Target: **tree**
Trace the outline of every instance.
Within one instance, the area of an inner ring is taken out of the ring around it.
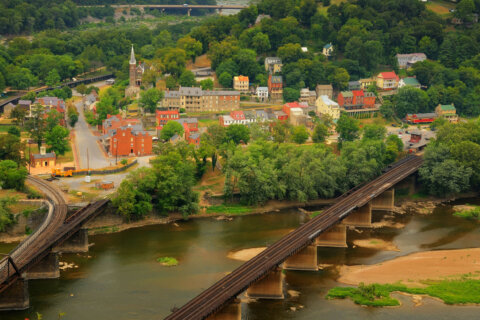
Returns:
[[[177,42],[177,47],[182,49],[186,51],[186,56],[194,61],[195,61],[195,57],[200,55],[202,52],[202,42],[198,41],[191,37],[191,36],[187,35],[187,36],[180,38]]]
[[[386,133],[386,129],[383,125],[373,124],[366,124],[363,129],[363,139],[382,140],[382,142],[385,137]]]
[[[47,123],[44,117],[44,110],[43,106],[39,105],[33,105],[32,108],[32,115],[25,125],[28,132],[29,131],[30,136],[37,144],[39,149],[40,149],[45,134],[47,129]]]
[[[218,79],[219,83],[225,88],[231,88],[232,86],[232,76],[231,74],[227,72],[223,72]]]
[[[354,119],[350,117],[346,114],[342,113],[337,123],[336,131],[339,133],[339,145],[341,146],[343,142],[348,141],[353,141],[358,138],[359,134],[359,130],[358,122]]]
[[[283,90],[283,97],[286,102],[292,102],[297,101],[300,97],[300,90],[288,87]]]
[[[228,141],[232,141],[236,144],[240,144],[242,142],[246,144],[249,142],[250,138],[250,132],[248,127],[244,125],[238,124],[233,124],[229,126],[228,126],[226,130],[226,135],[225,139],[228,143]]]
[[[190,70],[186,70],[184,71],[183,71],[179,79],[179,84],[184,87],[191,87],[195,86],[196,82],[195,79],[195,75]]]
[[[399,89],[398,93],[395,97],[395,112],[398,117],[403,118],[409,113],[425,112],[427,109],[429,99],[427,93],[420,89],[410,86],[406,86]]]
[[[272,134],[275,142],[280,143],[282,143],[288,141],[291,133],[291,126],[288,122],[284,121],[276,121],[272,126]]]
[[[47,132],[51,131],[54,127],[61,123],[62,117],[62,115],[56,109],[52,109],[47,113],[46,124],[46,130]]]
[[[267,53],[269,49],[270,51],[271,46],[268,35],[265,34],[261,32],[258,32],[252,39],[252,45],[258,54]]]
[[[167,141],[171,138],[176,134],[180,136],[182,136],[184,132],[184,130],[183,126],[179,123],[175,121],[168,121],[163,127],[160,133],[160,138],[165,141]]]
[[[303,55],[303,53],[301,49],[301,45],[298,43],[288,43],[283,46],[279,48],[278,49],[277,53],[284,63],[294,62],[300,59]]]
[[[15,218],[10,207],[9,206],[14,204],[17,203],[17,202],[16,198],[10,197],[4,197],[0,198],[0,232],[5,232],[7,227],[15,223]]]
[[[19,108],[14,108],[11,113],[10,117],[15,120],[13,122],[17,125],[23,127],[25,123],[26,113],[27,113],[25,109]]]
[[[45,141],[49,148],[48,147],[49,152],[53,151],[59,155],[64,155],[69,148],[69,139],[68,141],[69,134],[69,130],[59,125],[57,125],[45,134]]]
[[[392,119],[395,114],[392,102],[389,100],[384,100],[383,104],[380,107],[380,113],[388,120]]]
[[[87,87],[86,85],[82,83],[83,84],[81,84],[76,87],[75,88],[76,91],[82,95],[82,96],[87,94]]]
[[[454,15],[465,23],[466,22],[472,22],[473,17],[472,16],[475,10],[475,4],[473,0],[461,0],[457,5]]]
[[[205,79],[200,81],[200,85],[203,91],[204,90],[213,90],[214,86],[214,84],[213,80],[209,78],[210,79]]]
[[[317,11],[317,5],[315,1],[316,0],[302,0],[300,6],[300,19],[303,25],[308,26],[310,26],[311,21],[310,21]]]
[[[340,90],[346,89],[348,87],[348,83],[350,79],[350,76],[345,68],[336,68],[330,75],[328,78],[334,87]]]
[[[28,174],[28,172],[25,167],[19,165],[15,162],[11,160],[2,160],[0,163],[0,187],[4,189],[15,189],[20,191],[24,189],[24,182]]]
[[[321,123],[318,123],[315,127],[313,132],[312,137],[313,142],[317,143],[321,143],[325,141],[326,137],[329,135],[328,128],[325,124]]]
[[[303,125],[299,125],[301,126],[296,126],[293,128],[292,137],[292,141],[298,144],[302,144],[306,142],[309,136],[308,132],[305,126]]]
[[[0,160],[10,160],[14,161],[19,165],[25,165],[25,160],[22,154],[25,154],[25,143],[21,141],[20,137],[16,135],[10,133],[5,135],[0,135]]]
[[[59,84],[61,79],[60,80],[60,76],[58,73],[56,69],[52,69],[48,74],[46,78],[45,79],[45,84],[48,86],[55,86]]]
[[[161,90],[155,88],[151,88],[149,89],[140,93],[140,97],[139,104],[147,111],[151,113],[154,113],[157,107],[158,102],[162,99],[164,94]]]
[[[19,137],[21,136],[21,132],[19,128],[15,126],[11,126],[13,127],[9,127],[7,132],[9,133],[7,134],[13,135]]]

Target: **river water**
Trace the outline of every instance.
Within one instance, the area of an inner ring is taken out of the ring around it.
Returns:
[[[294,209],[270,214],[237,217],[232,221],[218,221],[214,219],[194,219],[174,225],[161,225],[129,230],[120,233],[90,237],[90,242],[94,243],[88,254],[64,254],[59,260],[77,264],[78,268],[62,271],[60,279],[29,281],[31,308],[27,311],[0,313],[0,319],[37,319],[36,312],[42,314],[44,319],[57,319],[59,312],[67,313],[62,319],[161,319],[170,313],[172,307],[181,305],[242,263],[226,257],[229,251],[268,245],[306,221],[307,217]],[[478,318],[480,307],[470,306],[448,306],[428,298],[423,306],[415,307],[408,297],[398,296],[404,305],[398,308],[367,308],[358,306],[347,300],[326,300],[325,295],[329,288],[339,284],[335,281],[337,275],[332,267],[319,272],[304,272],[286,271],[286,290],[297,290],[301,295],[278,301],[263,301],[242,303],[243,319],[406,319],[433,319]],[[372,264],[416,251],[476,247],[480,242],[480,224],[451,216],[451,206],[440,206],[430,215],[398,215],[393,218],[395,222],[406,224],[403,229],[384,228],[372,230],[365,229],[361,234],[353,230],[348,233],[349,249],[319,248],[319,263],[348,264]],[[371,249],[353,248],[350,242],[355,239],[367,239],[372,237],[393,241],[401,251],[379,251]],[[163,256],[174,256],[180,261],[178,267],[162,267],[155,259]],[[0,245],[0,252],[6,252],[15,245]],[[382,220],[384,213],[374,213],[374,220]],[[471,199],[463,202],[480,204],[480,200]],[[295,307],[298,311],[291,311],[291,307]]]

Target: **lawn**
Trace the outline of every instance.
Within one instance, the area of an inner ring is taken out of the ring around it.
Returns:
[[[253,210],[252,209],[251,207],[244,206],[237,204],[221,204],[223,205],[218,205],[207,207],[206,212],[209,214],[217,214],[219,213],[227,215],[240,215],[244,214],[249,213]]]
[[[219,120],[215,119],[200,119],[198,120],[199,124],[199,127],[206,127],[210,126],[214,124],[218,124],[219,122]]]
[[[434,281],[422,281],[425,287],[421,288],[410,288],[400,283],[396,284],[377,284],[365,285],[361,284],[357,287],[336,287],[329,290],[326,297],[328,299],[341,299],[350,298],[357,304],[361,305],[378,307],[389,306],[397,306],[400,304],[398,300],[391,297],[390,294],[396,291],[419,295],[427,295],[441,299],[445,304],[476,304],[480,303],[480,280],[474,279],[472,275],[464,275],[457,279]]]
[[[426,5],[429,10],[436,13],[440,15],[446,15],[450,13],[449,10],[455,8],[455,4],[450,2],[438,0],[430,0]]]

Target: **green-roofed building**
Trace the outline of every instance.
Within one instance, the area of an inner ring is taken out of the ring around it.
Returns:
[[[448,104],[450,105],[438,105],[435,110],[435,112],[438,117],[442,117],[446,119],[451,123],[457,123],[459,118],[457,114],[456,113],[456,109],[453,104]]]
[[[399,83],[399,88],[407,86],[415,87],[420,89],[421,85],[418,80],[414,77],[408,77],[401,79]]]

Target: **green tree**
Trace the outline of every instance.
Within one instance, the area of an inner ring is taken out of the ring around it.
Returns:
[[[350,117],[346,113],[342,113],[337,123],[336,130],[339,134],[339,145],[342,146],[343,142],[348,141],[353,141],[359,137],[359,133],[360,127],[359,129],[358,121]]]
[[[15,162],[11,160],[0,160],[0,187],[4,189],[9,189],[24,190],[24,183],[27,176],[28,172],[25,167],[19,165]]]
[[[160,90],[155,88],[151,88],[147,90],[140,92],[140,98],[139,102],[140,106],[144,108],[147,112],[154,113],[157,107],[158,102],[162,99],[164,95],[163,91]]]
[[[315,127],[313,132],[312,137],[313,142],[317,143],[321,143],[325,141],[329,134],[329,132],[328,128],[325,124],[321,123],[318,123]]]
[[[300,97],[300,90],[298,89],[290,88],[288,87],[283,90],[283,95],[284,101],[288,102],[292,102],[297,101]]]
[[[212,79],[205,79],[200,81],[200,85],[203,91],[204,90],[213,90],[214,87],[214,83]]]
[[[61,114],[56,109],[52,109],[47,113],[46,122],[46,128],[47,132],[52,130],[55,126],[59,125],[63,119]]]
[[[21,136],[21,132],[19,128],[15,126],[11,126],[13,127],[9,127],[7,132],[9,133],[7,134],[13,135],[19,137]]]
[[[36,142],[39,148],[40,148],[47,129],[47,123],[44,117],[44,108],[40,105],[33,105],[32,108],[32,115],[29,119],[25,124],[26,128],[29,133],[31,138]]]
[[[0,160],[11,160],[15,162],[19,165],[25,165],[25,160],[23,154],[25,154],[25,143],[21,141],[20,137],[16,135],[10,133],[5,135],[0,135]]]
[[[277,121],[273,124],[272,129],[272,135],[274,139],[274,141],[278,143],[282,143],[288,141],[290,137],[291,131],[291,126],[288,122],[284,121]]]
[[[10,207],[10,205],[17,203],[17,199],[12,197],[4,197],[0,198],[0,232],[5,232],[7,227],[15,223],[15,218]]]
[[[64,155],[67,150],[69,150],[69,130],[59,125],[57,125],[45,134],[45,141],[49,148],[48,147],[49,152],[54,151],[58,155]]]
[[[363,129],[363,139],[384,140],[387,131],[385,127],[383,125],[375,124],[366,124]]]
[[[288,43],[283,46],[279,48],[277,52],[278,56],[282,59],[283,63],[295,62],[296,61],[303,57],[303,53],[301,49],[301,45],[297,43]]]
[[[399,89],[398,93],[395,97],[395,107],[394,105],[395,112],[398,117],[403,118],[409,113],[426,112],[429,100],[428,96],[426,92],[420,89],[410,86],[406,86]]]
[[[226,134],[225,138],[227,142],[229,141],[233,141],[234,143],[238,145],[242,142],[246,144],[249,142],[250,138],[250,132],[248,127],[244,125],[238,124],[233,124],[229,126],[228,126],[226,130]]]
[[[181,75],[179,79],[179,84],[184,87],[191,87],[195,86],[196,82],[195,80],[195,76],[192,71],[186,70],[181,74]]]
[[[309,134],[305,126],[301,125],[300,126],[296,126],[293,128],[292,137],[292,141],[298,144],[302,144],[306,142],[309,136]]]
[[[458,18],[462,19],[463,22],[472,22],[473,18],[473,14],[475,10],[475,4],[473,0],[461,0],[457,5],[454,15]]]
[[[256,52],[259,54],[267,53],[270,50],[271,46],[268,35],[261,32],[258,32],[252,39],[252,45]]]
[[[220,84],[222,87],[227,88],[231,88],[232,86],[232,82],[233,80],[232,75],[227,72],[223,72],[219,77],[218,80]]]
[[[194,61],[195,61],[195,57],[200,55],[202,52],[202,42],[198,41],[191,37],[191,36],[187,35],[187,36],[180,38],[177,42],[177,47],[182,49],[186,51],[186,56]]]
[[[60,80],[60,75],[59,75],[57,70],[56,69],[52,69],[48,74],[46,78],[45,79],[45,84],[48,86],[55,86],[59,84],[61,79]]]
[[[165,141],[167,141],[171,138],[176,134],[180,136],[182,136],[184,132],[184,130],[183,126],[179,123],[175,121],[168,121],[163,127],[160,133],[160,138]]]

